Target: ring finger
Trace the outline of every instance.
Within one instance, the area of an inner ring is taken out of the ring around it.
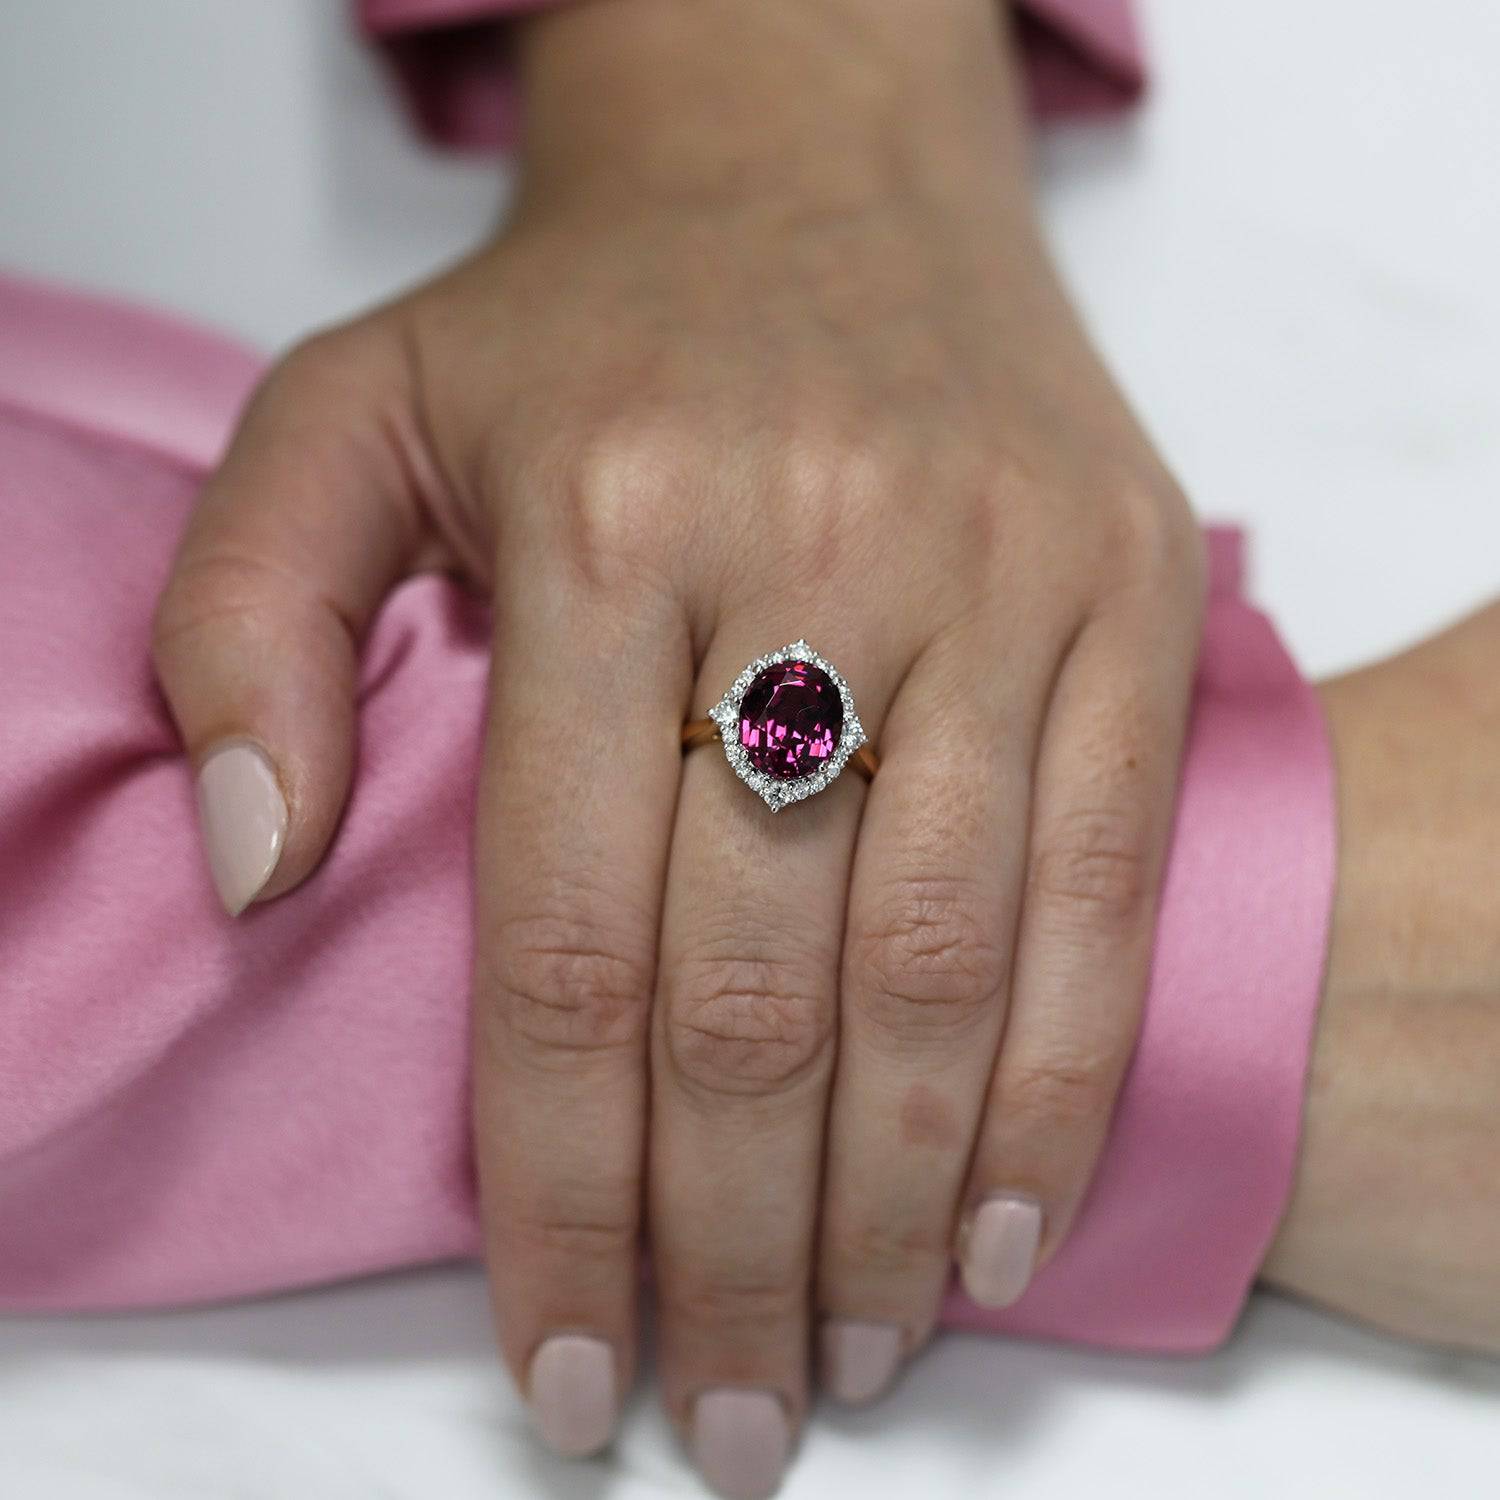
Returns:
[[[775,817],[750,788],[737,781],[715,746],[688,757],[670,860],[653,1031],[650,1213],[665,1401],[703,1475],[721,1494],[751,1500],[775,1489],[805,1408],[809,1280],[848,872],[863,792],[858,776],[844,775],[825,791]],[[750,657],[775,643],[738,620],[722,628],[706,662],[698,703],[716,697]],[[876,686],[856,660],[852,680],[863,693]]]

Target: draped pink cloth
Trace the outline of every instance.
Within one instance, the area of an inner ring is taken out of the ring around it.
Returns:
[[[299,892],[231,921],[220,911],[199,848],[192,783],[148,662],[148,621],[183,519],[258,370],[257,360],[214,336],[123,307],[0,278],[0,1306],[16,1309],[121,1307],[246,1295],[475,1252],[478,1240],[465,1116],[472,817],[488,639],[482,607],[437,577],[404,584],[377,618],[364,658],[360,692],[360,760],[346,817],[327,861]],[[1320,709],[1264,617],[1243,600],[1238,537],[1212,532],[1213,581],[1145,1024],[1097,1181],[1069,1243],[1013,1310],[985,1313],[952,1291],[944,1312],[952,1325],[1148,1350],[1205,1350],[1230,1330],[1285,1203],[1295,1160],[1306,1059],[1318,999],[1333,878],[1333,783]]]
[[[517,123],[517,102],[509,62],[509,35],[504,21],[569,0],[356,0],[357,17],[368,35],[383,44],[418,124],[429,137],[442,144],[469,149],[497,148],[513,140]],[[1015,6],[1032,107],[1042,115],[1091,113],[1119,109],[1137,98],[1145,83],[1145,66],[1129,0],[1022,0]]]

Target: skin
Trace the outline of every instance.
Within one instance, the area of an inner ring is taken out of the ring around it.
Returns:
[[[1188,507],[1089,346],[1051,268],[1034,216],[1015,66],[993,0],[586,0],[530,21],[519,37],[527,123],[520,202],[506,231],[446,275],[293,351],[267,380],[197,509],[156,616],[157,671],[194,760],[233,737],[264,747],[289,808],[284,850],[259,899],[283,896],[313,871],[334,834],[353,764],[352,688],[359,639],[391,586],[422,568],[452,569],[494,599],[494,662],[477,834],[474,1130],[501,1348],[523,1390],[533,1354],[552,1333],[583,1332],[608,1342],[623,1392],[635,1361],[639,1237],[648,1228],[656,1267],[661,1377],[669,1414],[690,1438],[697,1395],[720,1388],[773,1392],[794,1432],[806,1409],[812,1335],[829,1318],[892,1325],[907,1353],[926,1338],[972,1210],[990,1194],[1017,1193],[1041,1206],[1041,1261],[1062,1243],[1091,1176],[1138,1025],[1201,606],[1203,559]],[[682,760],[676,738],[754,656],[802,636],[841,667],[884,764],[868,792],[855,776],[775,819],[709,749]]]
[[[1338,766],[1341,848],[1328,971],[1312,1062],[1297,1186],[1262,1273],[1269,1284],[1403,1336],[1458,1348],[1500,1353],[1500,976],[1500,678],[1499,603],[1402,656],[1327,684],[1323,691]]]

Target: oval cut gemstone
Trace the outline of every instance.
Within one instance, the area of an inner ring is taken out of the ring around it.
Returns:
[[[794,780],[814,773],[832,757],[839,744],[843,727],[843,704],[838,689],[826,672],[806,662],[788,661],[766,667],[756,675],[740,703],[739,738],[754,769],[780,780]]]

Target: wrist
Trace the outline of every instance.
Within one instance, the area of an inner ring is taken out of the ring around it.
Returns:
[[[519,64],[526,105],[522,161],[526,191],[537,197],[562,191],[689,199],[737,195],[860,201],[895,194],[960,197],[980,191],[1029,208],[1024,123],[1014,60],[995,0],[831,0],[813,7],[796,0],[581,0],[534,17],[520,29]]]
[[[1500,1192],[1500,1105],[1493,1083],[1500,1056],[1500,903],[1493,869],[1500,809],[1500,696],[1492,670],[1500,635],[1500,606],[1492,606],[1410,652],[1324,685],[1322,693],[1339,766],[1340,836],[1339,871],[1326,979],[1311,1065],[1296,1188],[1261,1273],[1269,1284],[1414,1337],[1492,1350],[1500,1346]]]

